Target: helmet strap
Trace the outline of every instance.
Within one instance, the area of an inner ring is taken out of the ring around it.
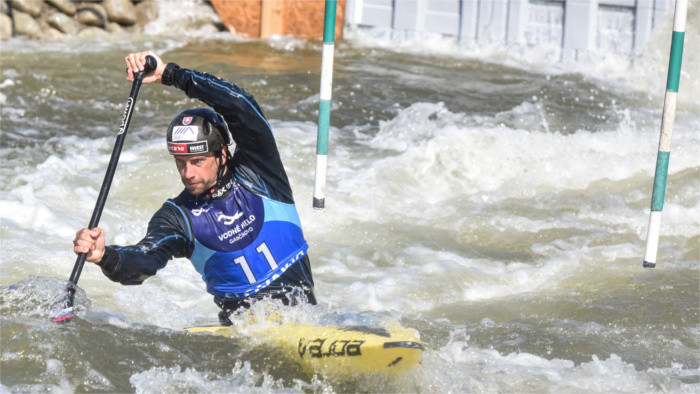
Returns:
[[[219,185],[222,181],[226,171],[227,165],[224,161],[223,156],[220,151],[215,154],[215,157],[218,163],[217,185]]]
[[[221,151],[214,152],[215,159],[217,160],[217,167],[218,165],[217,174],[217,178],[215,184],[212,189],[212,193],[220,190],[225,188],[228,189],[226,182],[230,182],[230,177],[226,173],[228,165],[228,160],[230,159],[230,155],[227,149],[226,158],[226,162],[224,162],[223,155]],[[207,193],[207,199],[211,199],[211,193]]]

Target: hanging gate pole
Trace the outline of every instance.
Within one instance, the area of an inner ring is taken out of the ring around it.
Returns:
[[[317,140],[315,177],[313,199],[313,208],[319,209],[323,209],[325,205],[325,189],[328,145],[329,135],[332,82],[334,51],[336,10],[337,0],[325,0],[325,9],[322,58],[320,90],[320,97]]]
[[[666,90],[664,101],[659,147],[657,157],[651,204],[651,209],[643,267],[654,268],[656,263],[660,230],[661,215],[665,194],[672,134],[674,125],[683,49],[688,0],[676,0],[672,38]]]

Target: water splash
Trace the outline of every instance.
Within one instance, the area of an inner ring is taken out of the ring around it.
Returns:
[[[19,283],[0,288],[0,312],[3,316],[10,317],[44,316],[47,317],[51,316],[60,308],[65,296],[69,281],[55,278],[32,276]],[[91,303],[84,290],[78,287],[76,291],[75,298],[74,308],[75,313],[85,312],[90,309]]]

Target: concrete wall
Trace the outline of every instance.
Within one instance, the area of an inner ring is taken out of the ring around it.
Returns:
[[[462,45],[468,47],[498,44],[515,44],[527,46],[549,45],[560,46],[563,59],[575,59],[582,55],[603,52],[610,52],[628,55],[640,54],[653,27],[659,24],[668,12],[672,12],[673,0],[347,0],[346,24],[354,28],[370,28],[387,31],[395,38],[412,38],[422,33],[435,33],[454,38]]]

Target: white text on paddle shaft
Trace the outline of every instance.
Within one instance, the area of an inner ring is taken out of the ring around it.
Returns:
[[[132,111],[134,101],[132,97],[128,97],[126,105],[123,115],[119,129],[118,134],[118,135],[122,134],[126,131],[126,127],[127,119]]]
[[[244,234],[240,234],[240,236],[233,238],[229,240],[230,243],[234,243],[242,238],[246,234],[250,233],[254,229],[251,227],[249,227],[256,219],[254,215],[250,215],[249,217],[243,220],[233,228],[222,234],[218,237],[220,241],[228,239],[231,237],[240,233],[242,230]],[[229,223],[223,222],[226,224],[232,224],[237,217],[227,217],[224,215],[220,215],[218,219],[222,221],[222,218],[227,219],[231,219]]]

